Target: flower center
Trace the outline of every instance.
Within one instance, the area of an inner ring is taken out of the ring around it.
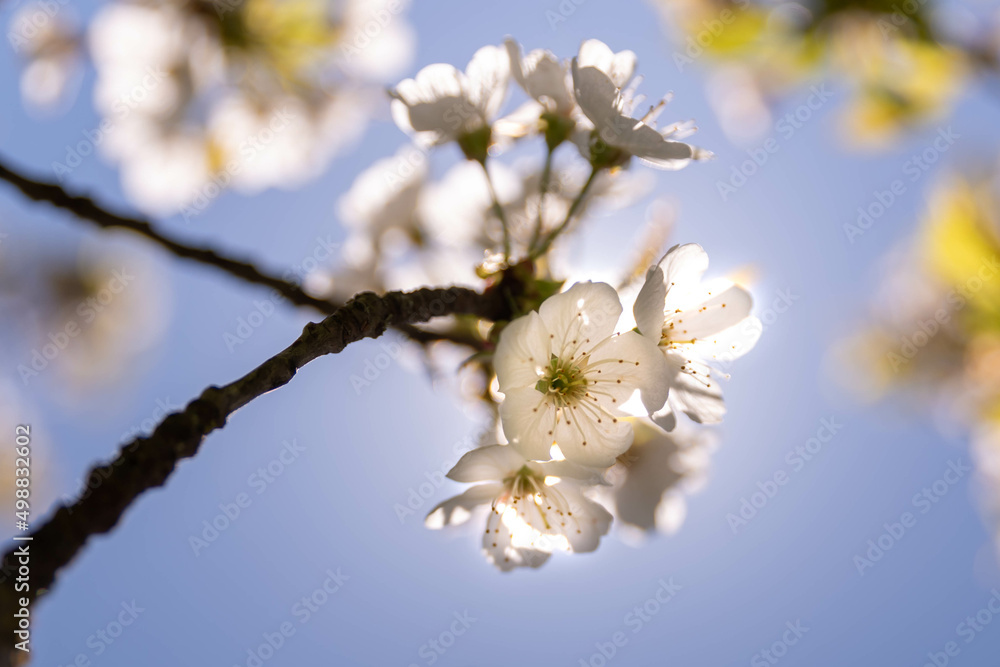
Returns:
[[[492,128],[488,125],[484,125],[476,129],[462,133],[457,138],[457,143],[465,155],[468,159],[483,162],[487,159],[489,148],[492,142]]]
[[[623,166],[629,162],[631,154],[606,142],[598,129],[594,129],[591,134],[589,143],[590,161],[592,166],[596,169],[605,168],[609,169]]]
[[[555,399],[557,406],[562,407],[578,400],[586,394],[587,381],[582,370],[571,362],[560,359],[553,355],[543,377],[535,385],[536,390]]]

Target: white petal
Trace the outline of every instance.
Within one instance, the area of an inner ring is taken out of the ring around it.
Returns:
[[[671,340],[708,339],[731,327],[736,326],[749,316],[752,306],[752,297],[748,291],[737,285],[730,285],[721,291],[714,291],[702,302],[679,313],[667,313],[665,327]]]
[[[477,485],[468,489],[463,493],[439,504],[425,517],[425,526],[432,529],[438,529],[446,526],[459,525],[467,521],[475,507],[491,502],[503,492],[504,488],[503,483],[497,483]]]
[[[505,392],[512,388],[521,387],[534,387],[550,360],[550,347],[549,334],[538,313],[532,312],[509,323],[502,332],[494,356],[494,364],[500,391]]]
[[[623,457],[627,462],[626,477],[615,492],[616,516],[622,521],[650,531],[656,528],[656,512],[664,493],[676,487],[685,476],[676,459],[681,442],[677,435],[663,434],[642,444],[636,443]]]
[[[636,122],[626,118],[620,113],[621,101],[619,90],[607,75],[597,68],[583,66],[575,58],[572,63],[572,75],[575,95],[578,105],[588,119],[593,122],[600,135],[607,143],[617,145],[616,138],[627,132]]]
[[[612,516],[604,507],[583,495],[575,485],[560,484],[555,485],[562,493],[572,512],[572,516],[566,516],[564,522],[560,521],[559,529],[565,536],[573,552],[578,553],[592,552],[598,547],[601,537],[607,534],[612,521]]]
[[[572,359],[589,350],[600,341],[610,336],[614,330],[623,309],[616,291],[607,283],[581,282],[576,284],[567,291],[548,298],[540,307],[539,314],[550,336],[552,354],[563,359]]]
[[[505,48],[488,44],[475,52],[466,69],[468,100],[480,110],[485,120],[489,122],[496,117],[507,93],[507,88],[510,71],[510,59]]]
[[[607,45],[595,38],[582,42],[577,58],[581,67],[592,67],[604,72],[617,88],[623,88],[633,76],[636,65],[636,56],[634,52],[628,50],[617,53],[613,53]]]
[[[631,330],[605,340],[592,351],[587,367],[587,379],[593,383],[588,386],[588,394],[599,398],[602,405],[607,405],[606,400],[614,399],[614,407],[618,407],[630,398],[636,389],[640,390],[645,408],[650,412],[660,409],[666,401],[673,372],[654,341]]]
[[[572,70],[575,96],[582,111],[594,124],[600,138],[606,143],[641,159],[651,166],[667,169],[679,169],[695,156],[695,150],[687,144],[668,140],[655,129],[622,113],[623,101],[619,90],[610,78],[597,68],[584,66],[577,60],[573,60]]]
[[[567,87],[567,72],[565,66],[551,52],[541,49],[537,49],[529,53],[523,62],[524,72],[524,82],[522,86],[529,95],[540,102],[546,102],[550,109],[558,111],[565,114],[570,112],[575,106],[572,94]]]
[[[631,425],[624,419],[616,415],[616,410],[610,400],[600,396],[598,401],[583,400],[573,409],[562,409],[555,424],[554,433],[555,440],[566,459],[578,464],[598,468],[605,468],[611,466],[617,457],[628,449],[632,442],[633,434]]]
[[[501,533],[506,526],[513,546],[547,552],[562,550],[577,552],[589,552],[597,548],[601,536],[606,534],[611,522],[611,515],[603,507],[586,497],[578,483],[564,481],[543,488],[534,493],[527,493],[513,500],[509,507],[498,506],[497,509],[503,511],[500,527]]]
[[[604,475],[605,469],[579,465],[567,460],[561,460],[534,464],[543,475],[575,480],[591,486],[608,484]]]
[[[501,481],[515,472],[527,462],[514,448],[504,445],[491,445],[471,450],[463,455],[446,476],[454,481],[468,483],[484,481]]]
[[[505,526],[500,515],[494,510],[490,510],[483,539],[483,551],[488,561],[494,565],[502,571],[509,571],[519,567],[527,567],[538,568],[548,560],[551,553],[529,548],[516,548],[512,543],[513,536],[510,529]]]
[[[664,169],[676,170],[686,166],[688,162],[695,157],[695,149],[687,143],[667,140],[653,128],[644,124],[639,124],[634,126],[630,132],[625,133],[617,140],[607,142],[624,150],[640,159],[649,166]]]
[[[646,279],[636,299],[633,309],[634,317],[640,333],[658,343],[661,337],[664,320],[664,308],[666,293],[666,285],[664,272],[661,267],[657,266],[650,269],[647,273]]]
[[[504,433],[511,445],[526,459],[546,461],[550,459],[550,450],[555,438],[556,412],[545,403],[545,395],[532,387],[513,388],[505,393],[505,398],[499,409]]]
[[[527,101],[520,105],[513,111],[495,121],[493,125],[493,134],[496,140],[501,143],[505,139],[515,139],[537,133],[541,125],[540,116],[546,110],[540,103],[532,99]]]
[[[483,122],[479,109],[467,99],[466,92],[467,83],[466,76],[451,65],[439,63],[422,68],[414,79],[407,79],[399,83],[394,92],[394,96],[406,105],[408,125],[418,132],[436,132],[452,137],[472,125]],[[398,116],[402,115],[397,104],[394,113],[399,124]],[[454,119],[464,119],[461,123],[456,124]],[[401,124],[401,129],[408,129]]]
[[[670,352],[665,356],[675,373],[671,381],[671,387],[668,401],[674,412],[681,411],[697,423],[719,423],[726,412],[719,380],[707,366],[685,358],[679,352]]]
[[[758,318],[750,316],[735,326],[729,328],[708,339],[698,342],[696,349],[701,358],[724,362],[741,357],[754,347],[762,334],[763,326]]]
[[[427,158],[423,152],[411,146],[404,146],[393,156],[378,160],[358,175],[347,193],[338,200],[338,212],[346,226],[378,234],[391,227],[410,227],[421,186],[426,176]]]
[[[435,63],[422,68],[413,79],[405,79],[397,85],[395,92],[398,97],[408,105],[431,102],[445,98],[463,96],[465,79],[463,74],[452,65],[444,63]]]
[[[661,409],[650,415],[650,419],[660,428],[668,432],[673,431],[677,425],[677,419],[676,414],[670,404],[669,397],[667,402]]]
[[[659,263],[664,272],[664,277],[667,287],[667,296],[665,302],[665,307],[668,311],[678,307],[678,299],[685,298],[689,292],[696,289],[704,273],[707,269],[709,260],[707,255],[700,245],[695,244],[674,245]]]
[[[510,64],[510,73],[518,85],[526,92],[528,92],[523,66],[523,58],[520,44],[512,38],[509,37],[504,40],[504,46],[507,51]]]

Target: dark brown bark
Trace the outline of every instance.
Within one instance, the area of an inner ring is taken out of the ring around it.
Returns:
[[[502,282],[482,293],[463,288],[421,289],[410,293],[391,292],[381,296],[371,293],[361,293],[321,322],[307,324],[297,341],[238,380],[220,387],[211,386],[182,410],[168,415],[148,437],[140,437],[123,446],[113,461],[92,468],[88,478],[95,482],[88,492],[69,505],[61,504],[31,535],[30,548],[30,597],[37,598],[55,583],[58,573],[78,555],[92,536],[110,531],[141,494],[166,483],[179,461],[195,455],[207,434],[224,426],[230,414],[256,398],[288,383],[301,367],[320,356],[339,353],[351,342],[380,336],[390,326],[409,325],[442,315],[467,314],[492,320],[508,318],[509,286]],[[15,600],[24,593],[14,594],[10,573],[17,570],[15,546],[4,555],[3,568],[7,580],[2,588],[2,648],[14,664],[25,655],[12,650]]]

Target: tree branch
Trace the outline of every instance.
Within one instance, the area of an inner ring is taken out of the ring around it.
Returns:
[[[12,184],[32,200],[49,203],[65,210],[104,229],[127,229],[145,237],[179,257],[215,267],[248,282],[270,287],[295,304],[309,306],[328,313],[336,309],[336,305],[309,295],[293,283],[264,273],[251,263],[229,257],[211,248],[198,248],[186,245],[159,232],[147,220],[122,216],[100,207],[89,197],[69,195],[60,185],[29,179],[11,170],[0,159],[0,178]]]
[[[187,245],[159,231],[146,219],[125,216],[112,212],[85,196],[71,195],[60,185],[27,177],[13,170],[0,157],[0,178],[15,186],[26,196],[34,201],[45,202],[69,212],[103,229],[125,229],[137,233],[178,257],[216,268],[246,282],[272,288],[293,304],[310,307],[325,315],[335,312],[341,305],[336,303],[310,295],[293,282],[265,273],[249,261],[234,258],[212,248],[200,248]],[[422,345],[443,340],[482,349],[482,342],[456,332],[431,332],[402,322],[397,327],[403,334]]]
[[[91,468],[86,491],[71,505],[61,504],[31,536],[30,547],[32,600],[45,593],[54,583],[59,572],[77,556],[92,536],[110,531],[140,494],[164,484],[180,460],[194,456],[206,435],[224,426],[230,414],[260,396],[288,383],[299,369],[319,356],[341,352],[349,343],[379,336],[390,326],[409,325],[443,315],[468,314],[492,320],[509,318],[507,292],[513,287],[502,280],[483,293],[459,287],[387,293],[382,297],[369,292],[358,295],[321,322],[308,324],[294,343],[238,380],[221,387],[211,386],[182,410],[168,415],[148,437],[139,437],[122,447],[114,461]],[[13,651],[13,611],[0,618],[3,651]],[[0,589],[3,610],[14,610],[17,596],[9,585]],[[14,547],[4,555],[2,571],[6,574],[18,570]]]

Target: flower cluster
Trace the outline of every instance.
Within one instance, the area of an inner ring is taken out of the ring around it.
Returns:
[[[636,93],[636,55],[629,50],[616,53],[599,40],[586,40],[570,63],[541,48],[524,54],[519,44],[509,38],[503,46],[486,46],[475,53],[464,72],[446,63],[427,66],[392,89],[392,114],[397,123],[414,142],[360,174],[338,209],[350,235],[344,249],[344,265],[333,271],[318,291],[340,299],[362,289],[402,289],[429,283],[453,282],[468,285],[505,267],[518,255],[533,260],[546,254],[549,265],[560,260],[548,254],[554,241],[588,212],[626,207],[651,190],[651,174],[628,170],[632,159],[662,169],[679,169],[691,161],[711,157],[710,153],[678,140],[695,130],[691,123],[674,123],[657,130],[655,120],[666,104],[666,97],[637,119],[631,114],[645,99]],[[544,138],[548,155],[541,169],[521,161],[509,166],[494,159],[517,142],[534,137]],[[426,150],[449,143],[457,145],[468,160],[457,164],[438,182],[430,182]],[[503,113],[513,78],[528,99],[509,113]],[[562,145],[574,146],[578,157],[555,155]]]
[[[395,0],[347,0],[333,4],[318,0],[207,0],[152,2],[144,0],[120,0],[101,7],[84,31],[76,31],[55,3],[30,4],[11,27],[16,50],[26,59],[24,82],[26,101],[53,106],[78,79],[79,61],[86,52],[95,68],[94,103],[102,121],[87,136],[88,145],[72,148],[51,166],[61,181],[97,148],[120,166],[125,193],[144,211],[159,214],[182,213],[189,221],[229,186],[251,194],[270,187],[299,185],[321,173],[330,160],[356,142],[381,102],[381,87],[410,63],[416,39],[402,15],[409,3]]]
[[[499,391],[504,395],[498,411],[507,444],[484,447],[467,453],[447,476],[460,483],[489,481],[437,506],[428,518],[428,526],[439,527],[464,521],[476,505],[491,505],[483,545],[488,559],[503,571],[520,566],[538,567],[554,549],[583,553],[594,550],[612,522],[609,511],[586,495],[587,487],[608,486],[607,476],[613,469],[626,468],[613,492],[615,506],[624,509],[627,522],[647,530],[657,528],[656,515],[666,516],[667,492],[684,477],[674,461],[656,455],[680,441],[676,448],[693,447],[694,433],[670,437],[680,411],[699,424],[720,422],[724,409],[715,365],[724,363],[750,350],[762,329],[750,312],[750,293],[735,284],[704,286],[700,280],[707,257],[697,244],[675,246],[649,273],[633,308],[637,329],[615,332],[623,309],[617,291],[605,283],[582,282],[545,300],[539,308],[509,323],[502,331],[493,359]]]
[[[600,203],[604,209],[631,202],[651,188],[643,173],[628,169],[634,161],[671,171],[712,154],[678,140],[694,129],[690,122],[655,127],[666,97],[639,115],[635,53],[614,51],[598,40],[587,40],[569,63],[542,49],[526,53],[510,38],[502,45],[479,48],[463,71],[448,64],[429,65],[391,90],[393,118],[414,142],[361,173],[338,207],[350,234],[344,250],[349,267],[332,276],[327,288],[337,297],[361,288],[412,287],[429,281],[506,287],[514,316],[509,322],[456,321],[447,338],[476,348],[462,366],[476,365],[484,379],[473,394],[486,403],[499,428],[496,439],[466,454],[447,477],[476,485],[433,509],[426,524],[436,528],[465,522],[477,507],[489,506],[482,545],[487,558],[501,570],[542,565],[554,551],[593,552],[613,522],[609,507],[638,532],[677,527],[678,489],[701,469],[707,439],[690,424],[674,430],[680,414],[698,423],[718,423],[724,414],[719,368],[753,347],[760,332],[748,291],[727,281],[702,282],[707,254],[696,244],[675,246],[651,267],[647,264],[663,250],[643,248],[644,265],[625,284],[646,277],[633,305],[634,329],[619,329],[624,308],[617,289],[603,282],[581,281],[566,289],[563,277],[574,270],[558,257],[559,239],[578,228],[578,220]],[[496,161],[513,144],[534,139],[544,141],[545,159],[541,168]],[[463,157],[438,183],[431,182],[427,150],[454,145]],[[512,78],[526,99],[510,112],[504,112]]]

